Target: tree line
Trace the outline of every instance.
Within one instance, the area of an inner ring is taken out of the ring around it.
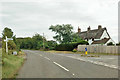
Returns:
[[[72,46],[74,42],[75,43],[88,44],[88,42],[81,39],[77,33],[73,32],[73,26],[71,24],[67,24],[59,25],[60,24],[53,26],[52,24],[49,28],[49,30],[50,30],[54,32],[55,32],[56,35],[52,37],[56,40],[55,41],[51,40],[49,42],[46,38],[39,34],[38,33],[31,37],[27,37],[23,38],[24,37],[19,38],[15,38],[17,37],[15,36],[13,31],[12,30],[12,29],[5,27],[2,33],[3,38],[2,36],[3,41],[5,38],[6,35],[9,38],[13,38],[13,41],[9,41],[8,44],[8,48],[12,50],[16,50],[19,51],[21,49],[33,49],[37,50],[41,49],[44,50],[42,49],[49,50],[54,50],[56,49],[56,45],[58,50],[59,46],[58,48],[59,45],[67,44],[65,45],[71,44]],[[5,43],[4,40],[2,44],[4,46],[2,46],[5,50]]]

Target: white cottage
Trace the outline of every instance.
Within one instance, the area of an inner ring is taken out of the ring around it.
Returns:
[[[102,28],[102,26],[100,25],[98,25],[98,29],[91,30],[90,25],[87,30],[88,31],[85,31],[81,32],[81,30],[78,26],[78,32],[77,32],[80,38],[84,39],[84,40],[88,41],[89,45],[102,45],[100,44],[105,45],[106,45],[110,42],[112,42],[114,45],[115,43],[111,38],[109,34],[110,33],[108,33],[106,28]]]

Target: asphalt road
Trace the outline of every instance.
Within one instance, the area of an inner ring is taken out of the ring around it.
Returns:
[[[17,78],[118,78],[118,70],[116,69],[111,68],[107,67],[94,64],[93,64],[89,62],[82,61],[72,58],[64,56],[63,56],[56,54],[48,53],[40,51],[24,50],[24,51],[27,55],[27,59],[24,64],[20,71],[19,72]]]

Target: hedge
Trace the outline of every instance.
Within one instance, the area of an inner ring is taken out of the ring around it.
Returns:
[[[74,43],[69,43],[56,45],[55,50],[60,51],[71,51],[75,48],[77,48],[77,46],[81,44],[81,45],[85,44],[88,45],[88,42],[86,41],[80,41],[82,42]]]

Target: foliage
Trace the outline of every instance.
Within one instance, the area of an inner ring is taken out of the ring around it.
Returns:
[[[111,42],[110,42],[106,45],[110,46],[111,45],[115,45]]]
[[[26,38],[17,38],[17,43],[19,44],[21,49],[36,49],[36,50],[43,49],[43,40],[44,40],[44,49],[47,49],[48,50],[50,48],[54,46],[53,44],[54,44],[54,42],[53,43],[52,42],[50,43],[50,41],[49,42],[46,40],[45,37],[41,36],[40,34],[36,34],[31,38],[30,37],[26,37]],[[51,43],[52,43],[52,44]]]
[[[65,24],[61,25],[54,25],[56,26],[51,25],[49,29],[49,30],[53,30],[51,31],[55,32],[56,36],[52,37],[57,40],[55,41],[58,41],[60,43],[67,43],[71,42],[72,37],[71,36],[73,32],[72,33],[73,26],[70,24],[63,25]]]
[[[73,43],[61,44],[57,45],[55,49],[55,50],[60,51],[71,51],[75,48],[77,48],[77,46],[81,44],[81,45],[86,44],[87,46],[88,42],[86,41],[82,41],[78,43],[75,42]]]
[[[72,38],[71,42],[78,42],[83,41],[78,34],[74,33],[72,34]]]
[[[52,40],[51,41],[47,41],[48,46],[50,50],[54,50],[56,45],[57,45],[57,42]]]
[[[3,35],[3,39],[5,39],[5,35],[6,36],[9,38],[13,37],[13,31],[9,28],[5,27],[7,28],[4,28],[2,35]]]
[[[5,35],[6,36],[9,38],[13,38],[13,41],[11,40],[8,41],[8,49],[10,50],[14,50],[19,51],[20,50],[20,46],[17,44],[16,40],[16,36],[13,35],[13,31],[9,28],[5,27],[7,28],[4,28],[2,35],[3,35],[2,39],[5,39]],[[6,44],[3,40],[2,43],[2,48],[6,49]]]
[[[16,48],[16,43],[15,45],[14,41],[9,41],[8,44],[8,49],[11,50],[15,50]]]
[[[73,49],[73,52],[77,52],[77,49]]]

